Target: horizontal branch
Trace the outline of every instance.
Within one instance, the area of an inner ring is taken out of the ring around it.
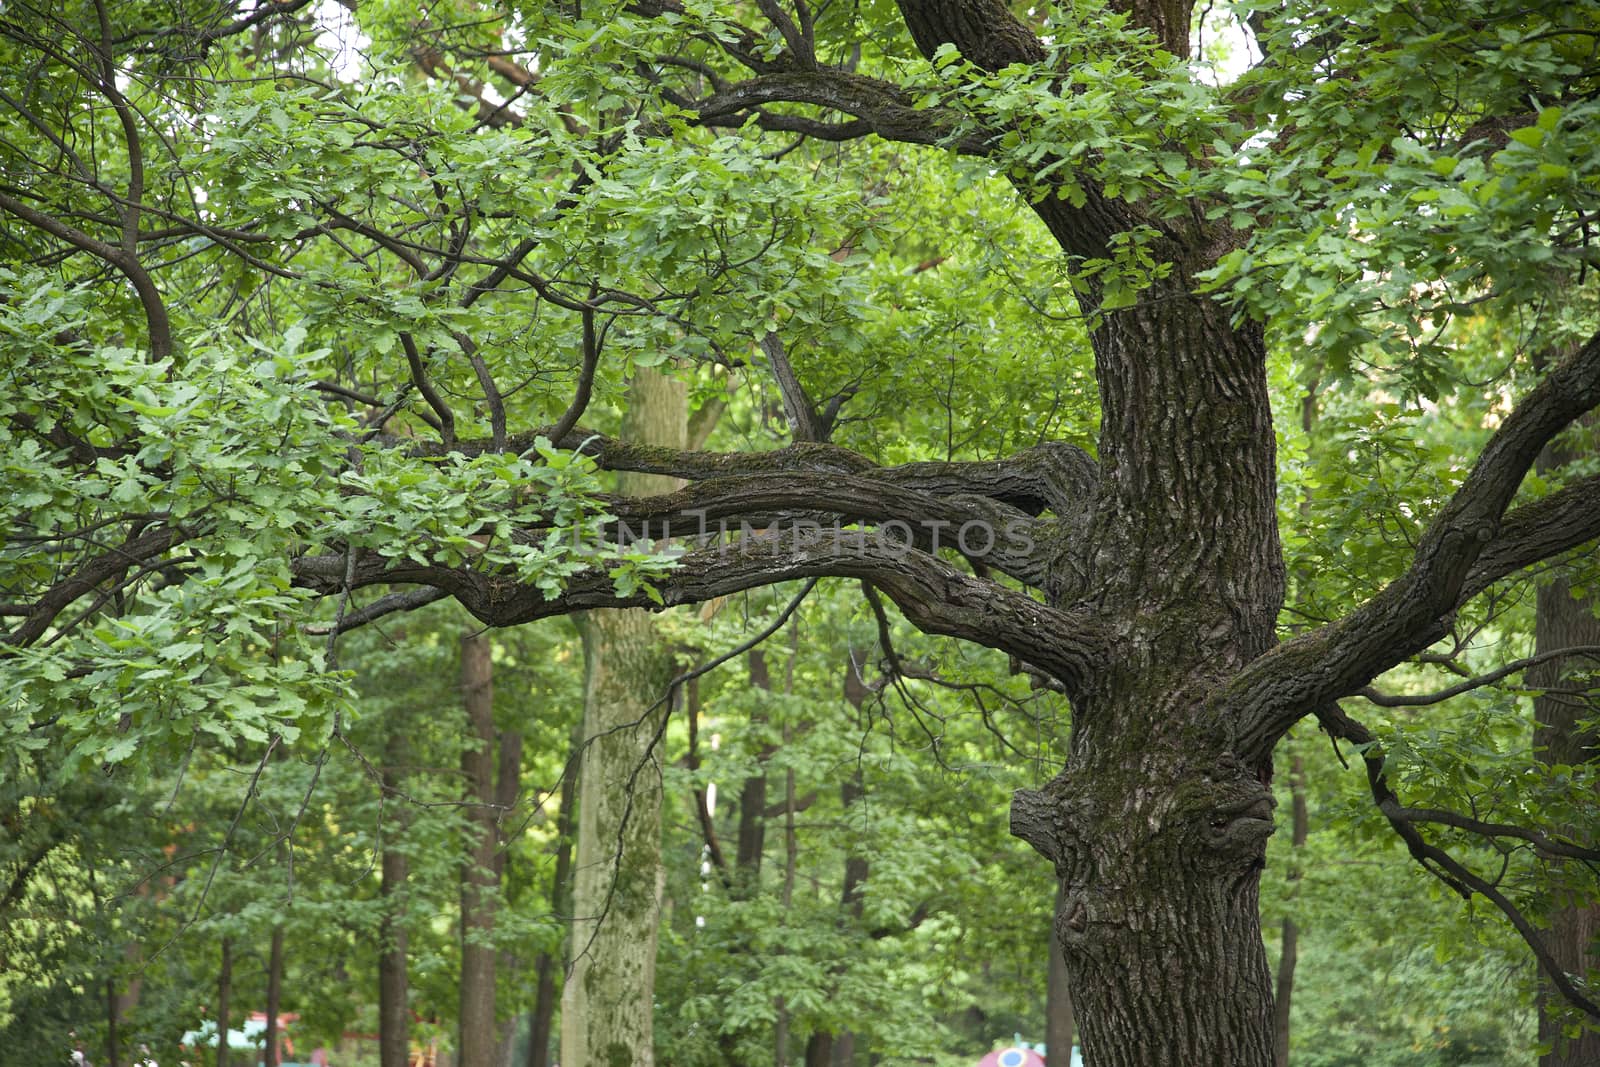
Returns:
[[[1498,533],[1479,555],[1463,585],[1461,602],[1484,591],[1496,581],[1600,537],[1600,474],[1577,481],[1540,500],[1515,508],[1506,514]]]
[[[993,581],[970,577],[942,561],[877,532],[795,531],[781,535],[759,536],[679,556],[674,570],[656,580],[659,603],[643,588],[619,597],[604,565],[571,576],[562,593],[552,598],[501,573],[389,560],[367,551],[358,557],[350,579],[352,589],[381,584],[425,584],[452,594],[471,614],[488,625],[506,626],[593,608],[642,607],[650,610],[704,601],[758,587],[801,578],[840,577],[867,579],[891,597],[911,623],[930,633],[966,639],[1017,656],[1074,688],[1110,655],[1105,639],[1091,619],[1050,607]],[[292,565],[296,585],[330,595],[344,589],[347,558],[342,554],[299,558]]]
[[[648,538],[704,540],[727,532],[729,526],[792,529],[813,525],[896,524],[899,541],[928,552],[951,547],[1031,586],[1043,587],[1049,564],[1047,533],[1040,521],[1018,508],[970,493],[940,494],[903,487],[883,477],[785,472],[729,476],[691,484],[678,492],[651,497],[606,497],[604,507],[616,519],[604,530],[608,540],[619,542]],[[902,470],[907,481],[919,481],[915,473]],[[932,471],[922,482],[939,484]],[[951,479],[946,486],[959,486],[965,483]]]
[[[1514,825],[1488,822],[1443,809],[1415,808],[1396,806],[1385,814],[1404,821],[1446,825],[1487,837],[1502,837],[1525,841],[1547,855],[1581,860],[1593,863],[1600,862],[1600,849],[1588,848],[1552,838],[1541,832]]]
[[[830,140],[870,133],[889,141],[925,145],[946,145],[962,124],[962,116],[944,109],[917,107],[915,97],[903,88],[874,78],[835,70],[820,69],[760,75],[717,92],[695,105],[702,125],[725,125],[754,116],[760,126],[782,132],[816,132]],[[800,116],[771,113],[765,109],[781,104],[813,105],[850,116],[859,122],[845,127],[808,120]],[[986,155],[990,150],[990,138],[969,136],[955,143],[958,150],[971,155]],[[840,136],[827,136],[830,127]]]
[[[636,444],[577,427],[551,438],[550,427],[508,437],[506,448],[521,455],[531,451],[537,438],[545,437],[560,449],[582,452],[604,470],[658,474],[696,482],[741,475],[780,474],[855,475],[908,490],[946,497],[965,494],[985,497],[1032,515],[1048,510],[1063,518],[1078,514],[1093,499],[1098,465],[1082,448],[1063,442],[1046,442],[1004,459],[980,461],[922,462],[882,468],[857,452],[832,444],[800,443],[762,452],[705,452]],[[463,441],[450,446],[423,444],[409,438],[390,437],[378,439],[395,448],[419,449],[423,455],[441,455],[452,451],[470,457],[492,452],[493,443],[485,440]]]

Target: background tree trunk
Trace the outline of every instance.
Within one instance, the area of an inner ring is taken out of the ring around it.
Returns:
[[[108,1067],[120,1067],[119,1016],[115,980],[108,977],[105,982],[105,988],[107,1015],[107,1047]]]
[[[586,661],[584,724],[585,748],[580,770],[577,857],[574,885],[572,961],[562,999],[562,1066],[567,1067],[649,1067],[653,1062],[653,1005],[655,954],[662,877],[660,856],[661,780],[659,739],[668,711],[665,701],[673,674],[673,658],[648,611],[597,610],[578,617]],[[640,367],[632,383],[622,434],[629,442],[683,448],[686,440],[687,405],[685,385],[653,370]],[[626,474],[619,477],[619,492],[640,496],[672,491],[678,483],[666,477]]]
[[[273,927],[270,939],[266,1004],[265,1054],[264,1059],[265,1067],[279,1067],[281,1060],[279,1047],[281,1040],[278,1023],[281,1003],[281,994],[284,963],[284,928],[281,923]]]
[[[458,1059],[458,1067],[496,1067],[498,1041],[495,1020],[496,953],[490,941],[494,930],[497,883],[498,849],[495,774],[495,735],[492,710],[493,700],[491,646],[485,633],[473,633],[461,639],[461,686],[469,724],[468,738],[477,744],[462,753],[462,768],[469,805],[465,810],[470,834],[461,877],[461,960]]]
[[[763,770],[759,770],[742,782],[739,803],[739,816],[734,895],[739,898],[752,897],[758,893],[764,847],[765,813],[767,801],[767,780]],[[750,651],[747,656],[750,683],[753,689],[771,691],[770,673],[764,651],[758,648]],[[766,724],[765,711],[752,711],[749,728],[753,731]],[[772,746],[765,745],[760,756],[760,767],[771,754]]]
[[[1600,682],[1600,669],[1593,660],[1555,658],[1526,671],[1528,685],[1545,691],[1534,700],[1534,742],[1537,758],[1548,764],[1573,765],[1600,759],[1600,737],[1579,728],[1579,720],[1595,716],[1594,698],[1561,689],[1594,689]],[[1577,645],[1600,646],[1600,595],[1574,596],[1567,576],[1558,570],[1555,577],[1539,586],[1536,596],[1535,655]],[[1555,960],[1566,972],[1582,977],[1600,967],[1600,953],[1594,950],[1600,933],[1600,906],[1556,887],[1546,941]],[[1566,1000],[1542,982],[1539,1000],[1539,1040],[1552,1050],[1540,1059],[1540,1067],[1593,1067],[1600,1062],[1600,1033],[1590,1028],[1574,1039],[1563,1035],[1559,1014]],[[1578,459],[1576,449],[1547,448],[1537,465],[1542,473]],[[1581,844],[1594,845],[1593,825],[1562,828]],[[1594,435],[1593,419],[1585,432]]]
[[[395,842],[404,829],[397,816],[397,826],[386,837],[381,859],[380,893],[383,909],[379,930],[378,996],[380,1067],[409,1067],[409,1047],[408,941],[404,913],[404,895],[409,872],[408,858]],[[386,793],[398,790],[401,778],[400,769],[406,756],[406,735],[402,729],[392,728],[386,741],[381,782]]]
[[[1298,950],[1298,927],[1293,917],[1286,915],[1282,921],[1280,954],[1274,1002],[1274,1056],[1277,1067],[1288,1067],[1289,1049],[1292,996]],[[1291,790],[1292,850],[1304,849],[1308,833],[1308,815],[1306,798],[1304,762],[1300,755],[1296,754],[1291,757],[1290,786]],[[1285,876],[1292,886],[1300,880],[1301,872],[1297,852],[1291,852],[1290,866]]]
[[[227,1067],[229,1061],[228,1030],[229,1022],[232,967],[231,938],[224,937],[221,942],[221,949],[217,985],[218,993],[216,1013],[217,1041],[216,1067]]]
[[[572,861],[572,847],[582,726],[581,721],[574,731],[566,765],[568,771],[562,780],[557,821],[557,846],[555,867],[550,890],[550,908],[554,915],[566,914],[570,908],[570,885]],[[537,982],[534,1008],[530,1025],[527,1067],[549,1067],[552,1023],[555,1003],[555,968],[558,961],[565,962],[557,952],[545,952],[538,957],[536,968]]]
[[[1052,931],[1048,939],[1049,953],[1047,981],[1045,1036],[1048,1062],[1053,1065],[1069,1065],[1074,1039],[1075,1023],[1064,952],[1052,925]],[[1054,913],[1061,914],[1064,893],[1058,885]]]

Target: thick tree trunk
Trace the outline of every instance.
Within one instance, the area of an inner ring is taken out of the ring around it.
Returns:
[[[265,1067],[279,1067],[281,1060],[279,1047],[281,1042],[278,1021],[281,1004],[281,995],[284,960],[284,927],[280,924],[273,927],[270,939],[266,1005],[265,1051],[264,1061]]]
[[[1064,953],[1053,928],[1047,942],[1049,947],[1048,958],[1045,1034],[1047,1059],[1051,1065],[1070,1065],[1075,1029],[1075,1022]],[[1060,913],[1064,895],[1058,885],[1056,896],[1055,912]]]
[[[1274,451],[1261,333],[1247,323],[1235,330],[1224,310],[1193,296],[1178,269],[1173,278],[1155,283],[1137,308],[1108,313],[1093,336],[1102,401],[1101,484],[1089,526],[1095,556],[1083,561],[1064,550],[1055,600],[1071,604],[1084,590],[1118,637],[1118,658],[1076,696],[1067,768],[1042,791],[1020,791],[1013,805],[1013,828],[1054,862],[1063,890],[1057,922],[1086,1060],[1093,1067],[1184,1067],[1191,1064],[1273,1065],[1272,976],[1265,960],[1257,910],[1258,884],[1271,822],[1270,765],[1252,764],[1233,750],[1230,710],[1208,700],[1231,675],[1272,646],[1285,575],[1276,531]]]
[[[657,634],[653,616],[641,610],[601,610],[579,618],[586,663],[584,724],[585,748],[579,783],[579,821],[574,901],[572,961],[562,1000],[562,1067],[649,1067],[653,1062],[653,999],[656,940],[661,888],[660,832],[661,798],[660,737],[668,710],[665,701],[674,670],[670,650]],[[633,382],[622,436],[633,442],[682,448],[685,442],[686,394],[683,384],[650,369],[639,369]],[[618,479],[621,493],[641,496],[670,491],[677,483],[660,477],[627,474]]]
[[[493,698],[491,648],[487,635],[477,633],[461,639],[461,684],[469,725],[468,739],[477,745],[463,752],[462,769],[467,791],[468,846],[461,875],[461,961],[458,1057],[458,1067],[497,1067],[496,998],[496,953],[491,942],[495,924],[498,854],[495,778],[495,735],[492,711]]]
[[[216,1015],[216,1022],[218,1043],[215,1063],[217,1067],[227,1067],[229,1060],[228,1031],[229,1023],[232,968],[232,947],[230,938],[224,937],[221,942],[221,949],[217,985],[218,993]]]
[[[1592,689],[1600,675],[1593,660],[1555,658],[1531,668],[1525,676],[1530,685],[1545,692],[1534,700],[1534,744],[1538,758],[1549,764],[1573,765],[1600,759],[1600,737],[1579,727],[1580,720],[1594,716],[1592,701],[1561,689]],[[1540,586],[1536,598],[1535,653],[1540,654],[1577,645],[1600,646],[1600,595],[1574,596],[1566,575],[1560,575]],[[1600,952],[1593,950],[1600,935],[1600,905],[1558,890],[1551,909],[1547,944],[1556,963],[1567,972],[1581,977],[1600,969]],[[1539,1037],[1552,1051],[1540,1059],[1540,1067],[1592,1067],[1600,1062],[1600,1032],[1588,1030],[1575,1038],[1564,1037],[1560,1015],[1564,1001],[1559,994],[1542,984],[1539,1005]],[[1541,457],[1540,470],[1550,470],[1576,458],[1575,454],[1551,448]],[[1592,846],[1593,827],[1563,827],[1581,843]]]
[[[381,859],[380,895],[384,906],[379,928],[380,950],[378,966],[379,1067],[408,1067],[410,1057],[408,971],[408,941],[404,913],[404,894],[409,874],[408,858],[394,843],[395,833],[387,836]],[[406,744],[404,731],[393,729],[386,742],[381,782],[386,791],[398,790],[400,785],[400,766],[405,759]]]

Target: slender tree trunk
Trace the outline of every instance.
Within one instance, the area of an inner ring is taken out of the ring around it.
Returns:
[[[496,775],[495,798],[497,812],[496,859],[493,872],[496,887],[503,892],[509,889],[511,860],[510,841],[506,835],[507,823],[505,816],[515,805],[520,792],[523,739],[521,732],[505,731],[498,734],[498,763]],[[513,1062],[518,1019],[515,1015],[499,1024],[496,1058],[497,1067],[510,1067]],[[496,988],[509,982],[519,969],[517,957],[508,949],[498,951],[496,959]]]
[[[284,928],[281,923],[273,927],[270,939],[266,1005],[265,1052],[264,1067],[279,1067],[281,1039],[278,1022],[281,1004],[281,993],[284,962]]]
[[[216,1058],[216,1067],[227,1067],[230,1053],[228,1038],[232,968],[231,938],[224,937],[221,942],[221,954],[218,976],[218,993],[216,1015],[216,1022],[218,1042]]]
[[[107,1054],[109,1067],[120,1067],[119,1024],[118,1000],[114,978],[106,978],[105,985],[107,1016]]]
[[[765,812],[767,801],[767,779],[763,770],[759,769],[744,781],[740,790],[738,835],[734,892],[740,899],[756,895],[759,885],[764,846]],[[770,673],[764,651],[754,648],[746,655],[751,688],[765,692],[771,689]],[[750,726],[753,731],[766,724],[765,711],[755,711],[750,718]],[[772,750],[772,746],[764,745],[760,754],[758,768],[763,767]]]
[[[1600,736],[1578,724],[1594,715],[1593,702],[1580,693],[1561,690],[1591,690],[1600,684],[1600,667],[1588,659],[1554,658],[1527,671],[1527,683],[1544,692],[1534,700],[1536,757],[1549,764],[1575,765],[1600,759]],[[1560,573],[1539,587],[1536,597],[1535,654],[1578,645],[1600,646],[1600,594],[1574,595],[1566,575]],[[1552,956],[1562,969],[1581,978],[1600,969],[1600,905],[1558,886],[1551,910],[1547,941]],[[1600,1032],[1588,1028],[1575,1039],[1563,1035],[1561,996],[1541,983],[1539,1006],[1539,1039],[1552,1050],[1540,1059],[1540,1067],[1593,1067],[1600,1062]],[[1576,450],[1547,448],[1538,465],[1542,473],[1579,458]],[[1582,844],[1594,846],[1593,824],[1563,828]],[[1586,431],[1592,436],[1596,431],[1592,418]],[[1552,865],[1552,874],[1559,880],[1559,869]]]
[[[408,938],[404,914],[404,895],[409,874],[408,859],[393,839],[405,829],[398,824],[395,833],[387,834],[381,860],[380,894],[384,908],[379,928],[380,950],[378,965],[379,1003],[379,1045],[380,1067],[408,1067],[410,1057],[408,971]],[[402,729],[392,729],[386,741],[381,782],[387,795],[400,789],[400,768],[406,757],[406,735]]]
[[[497,1032],[495,1022],[496,953],[491,943],[495,924],[498,852],[495,779],[495,735],[492,710],[493,700],[491,646],[487,636],[479,632],[461,639],[461,684],[469,725],[468,738],[477,744],[462,753],[462,769],[467,791],[469,838],[461,879],[461,956],[458,1067],[496,1067]]]
[[[1277,1067],[1288,1067],[1292,994],[1297,961],[1299,928],[1291,915],[1282,920],[1281,945],[1274,1002],[1274,1056]],[[1291,858],[1286,876],[1293,888],[1301,878],[1299,851],[1304,848],[1308,833],[1308,818],[1304,761],[1298,753],[1291,758],[1290,778],[1292,818]]]
[[[579,823],[574,890],[572,963],[562,997],[562,1067],[650,1067],[653,1063],[653,1002],[656,942],[662,879],[660,852],[661,787],[660,742],[668,711],[665,701],[673,674],[672,656],[649,613],[635,609],[590,611],[579,619],[586,661],[584,725],[585,747],[579,785]],[[622,437],[633,442],[682,448],[685,442],[686,392],[682,383],[642,367],[632,383]],[[628,495],[651,495],[676,488],[674,480],[644,475],[619,476],[619,491]]]
[[[813,1032],[807,1046],[806,1067],[850,1067],[854,1060],[854,1034],[846,1030],[836,1034],[823,1031]],[[869,861],[860,853],[852,852],[845,857],[840,903],[842,912],[859,922],[864,910],[863,890],[869,874]],[[854,657],[850,656],[846,660],[842,695],[856,713],[859,727],[859,714],[868,692]],[[841,806],[848,820],[851,807],[866,793],[861,770],[858,763],[852,773],[840,783]]]
[[[575,730],[566,765],[568,770],[561,785],[557,823],[557,847],[555,867],[550,892],[550,905],[553,915],[566,914],[570,907],[570,885],[572,861],[572,846],[582,725],[581,720]],[[556,953],[547,952],[540,955],[537,962],[537,982],[535,1004],[530,1028],[527,1067],[549,1067],[553,1017],[555,1002],[555,969],[559,959]]]
[[[1048,940],[1050,946],[1047,979],[1045,1035],[1048,1063],[1054,1067],[1061,1065],[1069,1067],[1074,1038],[1075,1022],[1064,954],[1052,925],[1052,932]],[[1055,913],[1060,914],[1062,909],[1063,893],[1058,885],[1056,896]]]

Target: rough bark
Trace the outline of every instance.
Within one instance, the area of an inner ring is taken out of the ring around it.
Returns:
[[[562,1000],[562,1064],[566,1067],[647,1067],[654,1062],[652,1017],[656,937],[661,888],[660,843],[661,794],[659,741],[668,709],[665,700],[673,673],[672,658],[646,611],[596,611],[580,618],[585,658],[584,754],[580,773],[577,857],[573,902],[573,955]],[[632,385],[623,438],[682,449],[688,410],[684,385],[652,370],[640,369]],[[623,495],[647,495],[675,488],[652,476],[627,475],[618,480]]]
[[[461,685],[468,722],[468,741],[476,746],[463,751],[462,768],[467,800],[468,841],[461,874],[461,963],[458,1056],[459,1067],[495,1067],[497,1059],[496,1000],[496,953],[491,943],[494,930],[498,876],[497,809],[495,805],[495,735],[492,710],[493,696],[490,640],[483,633],[473,633],[461,639]]]
[[[1595,716],[1595,692],[1600,686],[1600,674],[1591,660],[1555,656],[1527,670],[1527,683],[1544,692],[1534,700],[1534,744],[1537,757],[1547,763],[1573,765],[1600,759],[1600,737],[1580,727],[1579,721]],[[1600,645],[1600,595],[1574,595],[1567,575],[1560,573],[1540,586],[1536,595],[1535,656],[1565,648]],[[1600,904],[1558,886],[1552,903],[1547,944],[1555,963],[1567,972],[1581,977],[1600,972]],[[1600,1062],[1600,1031],[1589,1029],[1573,1039],[1563,1035],[1564,1000],[1544,982],[1539,997],[1539,1040],[1552,1049],[1540,1059],[1540,1067],[1589,1067]],[[1569,450],[1549,448],[1539,464],[1542,470],[1554,469],[1578,457]],[[1593,845],[1593,827],[1563,827],[1579,845]]]
[[[386,838],[381,858],[380,891],[383,907],[379,928],[380,947],[378,965],[379,1067],[408,1067],[410,1057],[408,971],[408,938],[404,913],[404,895],[409,873],[408,857],[394,842],[401,828],[397,827]],[[406,745],[404,732],[397,728],[390,732],[385,747],[381,783],[386,795],[400,788],[400,766],[405,759]]]

